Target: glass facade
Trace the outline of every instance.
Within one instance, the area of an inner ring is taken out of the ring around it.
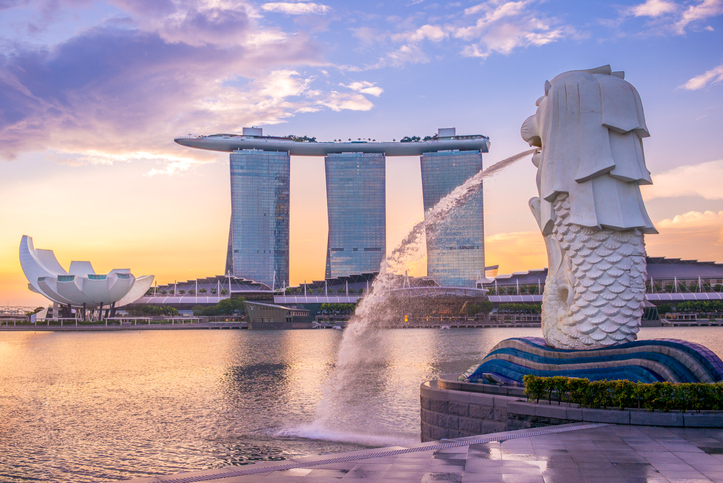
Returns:
[[[232,275],[278,287],[289,282],[289,222],[290,158],[287,152],[269,152],[253,150],[239,150],[231,153],[230,158],[231,199],[232,209],[230,241],[232,262]]]
[[[384,154],[343,153],[329,155],[325,159],[328,217],[329,226],[326,265],[326,278],[378,271],[386,253],[385,159]]]
[[[233,248],[232,241],[233,225],[232,218],[230,222],[229,231],[227,250],[225,266],[224,271],[224,275],[229,275],[233,274]]]
[[[433,234],[427,232],[427,275],[443,286],[475,287],[478,274],[484,276],[484,266],[483,192],[481,187],[467,202],[453,211],[448,218],[439,224]],[[482,170],[482,154],[478,151],[442,151],[444,152],[426,153],[421,157],[421,167],[424,205],[425,213],[441,199],[466,180]]]

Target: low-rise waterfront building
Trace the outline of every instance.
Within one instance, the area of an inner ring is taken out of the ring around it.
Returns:
[[[678,301],[695,300],[723,300],[723,264],[710,261],[687,260],[678,258],[656,257],[647,257],[646,299],[656,305]],[[547,268],[500,275],[486,279],[484,285],[489,291],[490,300],[496,303],[541,303],[547,274]]]
[[[307,329],[312,328],[312,324],[309,310],[297,307],[291,307],[275,304],[244,301],[247,318],[248,328],[251,330],[270,330],[293,329]]]

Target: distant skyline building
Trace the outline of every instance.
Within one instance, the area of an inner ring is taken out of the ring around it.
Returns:
[[[342,153],[331,154],[325,158],[325,172],[326,176],[328,220],[329,224],[325,278],[337,277],[361,273],[378,271],[381,263],[386,254],[385,155],[375,153]]]
[[[253,150],[239,150],[230,154],[231,203],[232,207],[231,224],[226,266],[230,268],[233,276],[247,279],[278,287],[289,284],[289,227],[290,187],[290,158],[288,152],[272,152]]]
[[[485,272],[484,241],[484,221],[483,192],[481,187],[465,203],[450,213],[450,217],[439,223],[433,233],[429,229],[426,234],[427,252],[427,275],[443,286],[474,287],[477,279],[483,277]],[[425,153],[420,160],[422,179],[424,210],[426,219],[427,211],[469,178],[481,171],[483,167],[482,156],[479,151],[442,151],[444,152]]]
[[[226,261],[226,273],[277,287],[289,284],[289,188],[290,156],[325,156],[329,229],[325,273],[327,278],[378,271],[386,253],[385,161],[388,156],[421,156],[425,211],[460,184],[483,168],[481,153],[488,153],[489,139],[481,135],[457,135],[454,128],[440,129],[435,136],[405,138],[399,142],[353,141],[317,142],[304,138],[264,136],[261,128],[243,128],[243,134],[218,134],[207,136],[192,136],[174,139],[178,144],[199,149],[230,152],[232,215]],[[453,216],[453,222],[439,228],[437,239],[428,238],[428,276],[442,285],[474,288],[478,272],[484,276],[483,204],[481,190]]]

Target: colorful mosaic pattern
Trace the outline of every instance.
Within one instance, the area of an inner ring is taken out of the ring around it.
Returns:
[[[723,382],[723,361],[705,346],[685,341],[672,339],[640,340],[602,349],[588,350],[572,350],[556,349],[546,345],[543,338],[509,338],[497,344],[478,366],[474,366],[459,378],[467,382],[496,383],[522,386],[522,378],[528,374],[539,376],[561,376],[587,378],[592,381],[625,379],[630,381],[647,383],[663,381],[676,382]]]

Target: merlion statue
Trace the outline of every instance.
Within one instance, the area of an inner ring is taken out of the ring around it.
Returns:
[[[529,202],[544,237],[548,255],[548,271],[542,303],[542,329],[547,344],[557,348],[572,349],[593,349],[635,340],[644,308],[646,272],[644,235],[657,233],[646,211],[638,185],[652,183],[644,158],[642,138],[649,136],[639,95],[635,88],[625,80],[623,72],[611,72],[610,65],[594,69],[566,72],[545,83],[545,95],[537,101],[537,112],[523,123],[521,131],[524,140],[541,149],[532,157],[537,170],[538,195]]]

